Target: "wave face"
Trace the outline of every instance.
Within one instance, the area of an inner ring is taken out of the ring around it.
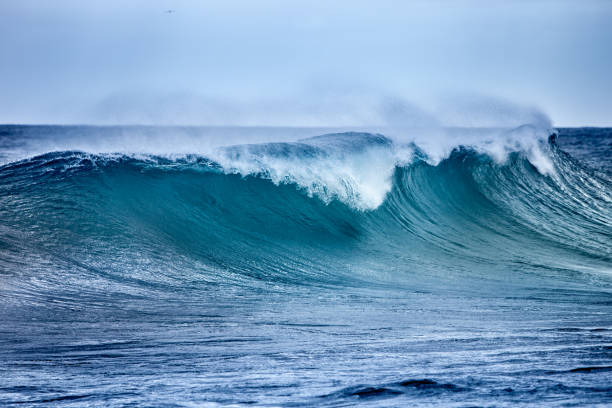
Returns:
[[[128,403],[144,404],[159,399],[227,404],[253,403],[338,405],[383,400],[385,405],[416,403],[532,404],[536,401],[598,403],[612,396],[609,380],[612,290],[612,191],[610,139],[608,130],[561,130],[558,136],[528,126],[508,131],[455,131],[459,134],[440,141],[437,150],[409,138],[370,133],[346,132],[280,142],[207,147],[195,153],[150,149],[138,152],[108,150],[108,139],[100,129],[4,127],[0,139],[6,163],[0,167],[0,273],[2,277],[2,310],[11,382],[0,390],[11,402]],[[69,145],[75,131],[92,133],[89,152],[67,149],[28,157],[28,146],[50,144]],[[48,380],[61,372],[82,378],[77,382]],[[128,394],[119,390],[123,374],[136,384]],[[152,386],[147,381],[162,372],[168,375]],[[35,361],[57,361],[53,368]],[[88,366],[73,369],[72,362]],[[16,150],[25,158],[14,160]]]

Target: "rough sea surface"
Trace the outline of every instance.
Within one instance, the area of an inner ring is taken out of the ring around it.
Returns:
[[[226,145],[201,143],[221,129],[0,126],[0,406],[129,406],[140,407],[243,406],[541,406],[610,406],[612,402],[612,129],[593,128],[542,130],[528,126],[510,130],[445,130],[427,138],[354,132],[321,135],[308,128],[282,138],[283,129],[228,129]],[[265,143],[233,143],[241,132],[255,132]]]

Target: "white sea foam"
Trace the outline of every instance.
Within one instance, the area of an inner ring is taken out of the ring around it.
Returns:
[[[500,165],[505,164],[511,152],[520,152],[543,174],[553,174],[554,167],[547,153],[548,147],[546,141],[550,131],[532,126],[525,126],[515,129],[450,129],[422,132],[411,138],[397,131],[392,139],[371,134],[355,133],[339,134],[303,140],[298,143],[263,145],[246,145],[217,150],[209,156],[221,165],[226,172],[244,175],[260,175],[268,178],[275,183],[295,183],[312,196],[316,196],[327,202],[338,199],[360,210],[374,209],[381,205],[392,186],[392,176],[396,167],[408,164],[413,161],[416,147],[422,151],[430,163],[435,165],[445,158],[458,146],[464,146],[489,156]]]
[[[324,133],[324,129],[234,128],[119,128],[114,132],[103,132],[96,128],[76,128],[60,139],[50,138],[30,139],[34,149],[29,149],[27,145],[19,147],[19,154],[26,156],[50,151],[75,150],[95,154],[112,155],[118,153],[141,159],[153,155],[175,160],[203,156],[215,161],[228,173],[264,176],[276,183],[294,183],[312,196],[316,196],[326,202],[337,199],[357,209],[370,211],[382,204],[392,187],[392,176],[396,167],[412,162],[416,148],[420,150],[431,164],[435,165],[448,156],[457,146],[464,146],[490,156],[499,164],[505,163],[511,152],[521,152],[542,174],[553,175],[554,168],[547,151],[547,138],[551,131],[544,126],[526,125],[511,129],[455,128],[389,128],[365,129],[371,132],[379,131],[385,135],[353,132],[301,139],[300,137]]]
[[[247,145],[226,149],[217,150],[213,157],[227,172],[245,175],[262,175],[277,183],[294,183],[301,187],[311,196],[317,196],[327,203],[336,198],[358,209],[365,210],[377,208],[384,200],[392,185],[392,176],[396,165],[411,161],[414,150],[406,146],[398,146],[385,137],[366,134],[340,134],[327,137],[303,140],[297,143],[260,149],[259,146]]]

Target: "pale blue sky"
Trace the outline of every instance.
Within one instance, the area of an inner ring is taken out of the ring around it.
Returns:
[[[387,119],[390,105],[407,124],[434,121],[453,125],[452,118],[469,116],[474,106],[487,106],[488,101],[536,108],[548,114],[556,126],[612,125],[612,1],[298,1],[62,0],[3,0],[0,5],[0,123],[103,123],[335,125],[376,124]]]

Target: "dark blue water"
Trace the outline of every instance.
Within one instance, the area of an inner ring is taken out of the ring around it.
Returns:
[[[612,402],[612,129],[557,129],[558,137],[548,138],[550,131],[526,127],[510,130],[444,130],[421,139],[413,134],[343,133],[320,136],[312,129],[124,128],[0,126],[0,401],[7,406],[357,406],[606,406]]]

